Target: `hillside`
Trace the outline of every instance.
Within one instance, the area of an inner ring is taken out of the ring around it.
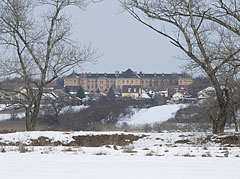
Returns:
[[[129,119],[130,118],[125,118],[123,119],[119,122],[120,124],[125,122],[126,123],[130,125],[137,125],[152,124],[158,122],[162,122],[166,121],[172,117],[174,117],[176,112],[180,109],[185,107],[188,105],[180,104],[168,104],[170,105],[165,105],[153,107],[146,109],[140,109],[139,111],[135,110],[135,114]]]

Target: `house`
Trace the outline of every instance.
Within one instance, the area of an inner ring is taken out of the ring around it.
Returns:
[[[145,100],[151,99],[151,95],[150,97],[149,92],[148,94],[145,90],[141,89],[141,93],[139,97],[140,99]]]
[[[205,99],[211,96],[215,93],[215,89],[212,87],[208,87],[202,90],[197,93],[198,99]]]
[[[175,92],[177,93],[173,94],[172,99],[174,101],[178,101],[184,99],[184,94],[183,94],[180,92]]]
[[[134,99],[138,99],[140,97],[141,91],[141,86],[139,85],[132,85],[134,86],[130,85],[124,85],[122,89],[122,97],[124,98],[126,97]]]
[[[12,93],[10,92],[4,91],[0,91],[0,98],[1,102],[8,102],[12,100]]]

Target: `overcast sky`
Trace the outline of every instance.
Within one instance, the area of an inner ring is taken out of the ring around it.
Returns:
[[[183,71],[180,67],[183,61],[175,58],[181,54],[168,40],[138,22],[126,12],[124,13],[119,13],[120,9],[120,5],[118,0],[104,0],[103,2],[89,5],[86,11],[81,11],[75,8],[71,9],[72,19],[73,19],[74,31],[73,38],[84,44],[91,43],[94,48],[98,50],[98,53],[103,55],[98,59],[96,64],[84,64],[84,72],[108,72],[123,71],[129,68],[135,71],[166,73],[179,72]],[[78,70],[79,74],[82,70]]]

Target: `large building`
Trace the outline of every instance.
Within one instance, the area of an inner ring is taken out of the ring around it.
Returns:
[[[186,89],[192,83],[192,79],[186,75],[182,74],[159,74],[155,73],[151,74],[146,74],[142,72],[138,73],[129,69],[121,73],[117,72],[113,74],[105,73],[84,73],[78,74],[74,72],[68,76],[64,80],[64,86],[69,88],[73,87],[77,87],[81,86],[85,91],[92,92],[99,92],[97,91],[103,92],[107,91],[112,87],[120,91],[122,90],[124,86],[139,86],[143,89],[147,89],[155,91],[168,90],[180,88],[182,87]]]

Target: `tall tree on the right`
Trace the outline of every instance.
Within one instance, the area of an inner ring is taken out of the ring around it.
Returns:
[[[173,45],[182,50],[185,59],[187,59],[189,63],[186,67],[190,70],[201,72],[208,76],[215,90],[218,104],[218,114],[212,118],[213,122],[213,134],[223,133],[228,116],[234,104],[231,99],[233,93],[228,80],[222,80],[223,71],[225,75],[224,79],[234,79],[238,72],[238,68],[240,64],[240,22],[239,24],[240,16],[240,2],[236,0],[225,1],[221,0],[214,0],[210,1],[202,0],[122,0],[121,3],[123,8],[133,16],[137,20],[154,31],[170,40]],[[154,22],[159,22],[160,24]]]

